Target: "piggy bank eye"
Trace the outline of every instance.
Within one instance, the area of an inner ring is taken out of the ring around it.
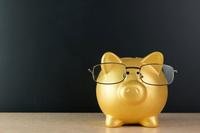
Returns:
[[[131,73],[128,71],[125,73],[128,75]]]

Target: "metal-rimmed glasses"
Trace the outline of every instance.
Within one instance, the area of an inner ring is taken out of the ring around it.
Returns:
[[[136,74],[138,75],[140,80],[145,83],[149,85],[153,85],[158,86],[168,85],[172,83],[174,79],[174,73],[175,73],[179,72],[172,67],[172,66],[164,64],[155,64],[157,63],[150,64],[146,64],[139,67],[135,66],[127,66],[124,64],[123,63],[107,62],[108,63],[104,63],[98,64],[92,67],[92,69],[88,69],[88,70],[92,75],[93,80],[97,83],[100,84],[104,84],[109,85],[116,84],[121,82],[130,74],[129,69],[136,69],[138,70]],[[102,75],[104,76],[100,78],[99,75],[102,71],[102,69],[107,72]],[[162,80],[165,79],[167,80]]]

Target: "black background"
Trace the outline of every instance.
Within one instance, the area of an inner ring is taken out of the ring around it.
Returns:
[[[113,0],[115,1],[103,0],[99,1],[95,0],[32,0],[1,0],[0,3],[0,111],[36,111],[87,112],[100,111],[96,100],[95,91],[95,84],[87,70],[91,66],[100,62],[100,58],[104,52],[109,51],[115,52],[119,57],[130,56],[134,56],[143,57],[153,51],[160,51],[164,53],[165,59],[165,63],[174,66],[179,72],[176,76],[173,84],[169,86],[169,98],[166,106],[164,112],[196,112],[200,111],[200,86],[199,88],[200,66],[200,1],[189,0],[179,0],[151,1],[147,0],[141,1],[129,1]]]

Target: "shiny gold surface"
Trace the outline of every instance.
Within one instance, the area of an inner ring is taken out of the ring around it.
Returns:
[[[143,126],[148,127],[158,127],[158,115],[162,110],[165,105],[167,100],[168,90],[166,85],[162,86],[158,86],[146,84],[142,82],[137,73],[139,69],[128,69],[129,73],[124,80],[124,81],[117,84],[108,85],[102,84],[97,84],[96,89],[97,100],[102,111],[106,115],[105,125],[108,127],[117,127],[121,126],[125,124],[130,124],[137,123]],[[122,63],[129,67],[136,66],[134,67],[139,67],[146,64],[153,64],[151,63],[159,64],[163,64],[164,59],[162,53],[158,52],[154,52],[150,54],[143,58],[132,58],[130,57],[120,58],[113,53],[107,52],[102,56],[101,63],[111,62]],[[150,67],[145,69],[145,76],[146,80],[154,83],[167,82],[164,75],[159,67]],[[117,79],[119,74],[116,68],[111,65],[102,68],[102,72],[100,72],[98,79],[102,80],[107,80],[105,75],[112,73],[113,79]]]

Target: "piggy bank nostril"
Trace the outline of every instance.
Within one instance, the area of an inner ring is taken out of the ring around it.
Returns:
[[[139,94],[140,92],[138,88],[135,89],[136,94]]]
[[[124,92],[129,93],[130,91],[130,89],[126,89],[126,91]]]
[[[125,89],[125,93],[134,94],[134,93],[138,94],[139,92],[140,91],[136,88],[127,88],[129,89]]]
[[[126,93],[127,93],[131,96],[137,97],[136,96],[140,95],[140,89],[136,88],[130,88],[132,89],[127,89]]]
[[[138,104],[143,101],[146,97],[146,88],[141,84],[135,81],[134,80],[135,84],[131,86],[124,86],[119,88],[119,94],[120,98],[121,98],[127,103],[134,104],[134,105]]]

